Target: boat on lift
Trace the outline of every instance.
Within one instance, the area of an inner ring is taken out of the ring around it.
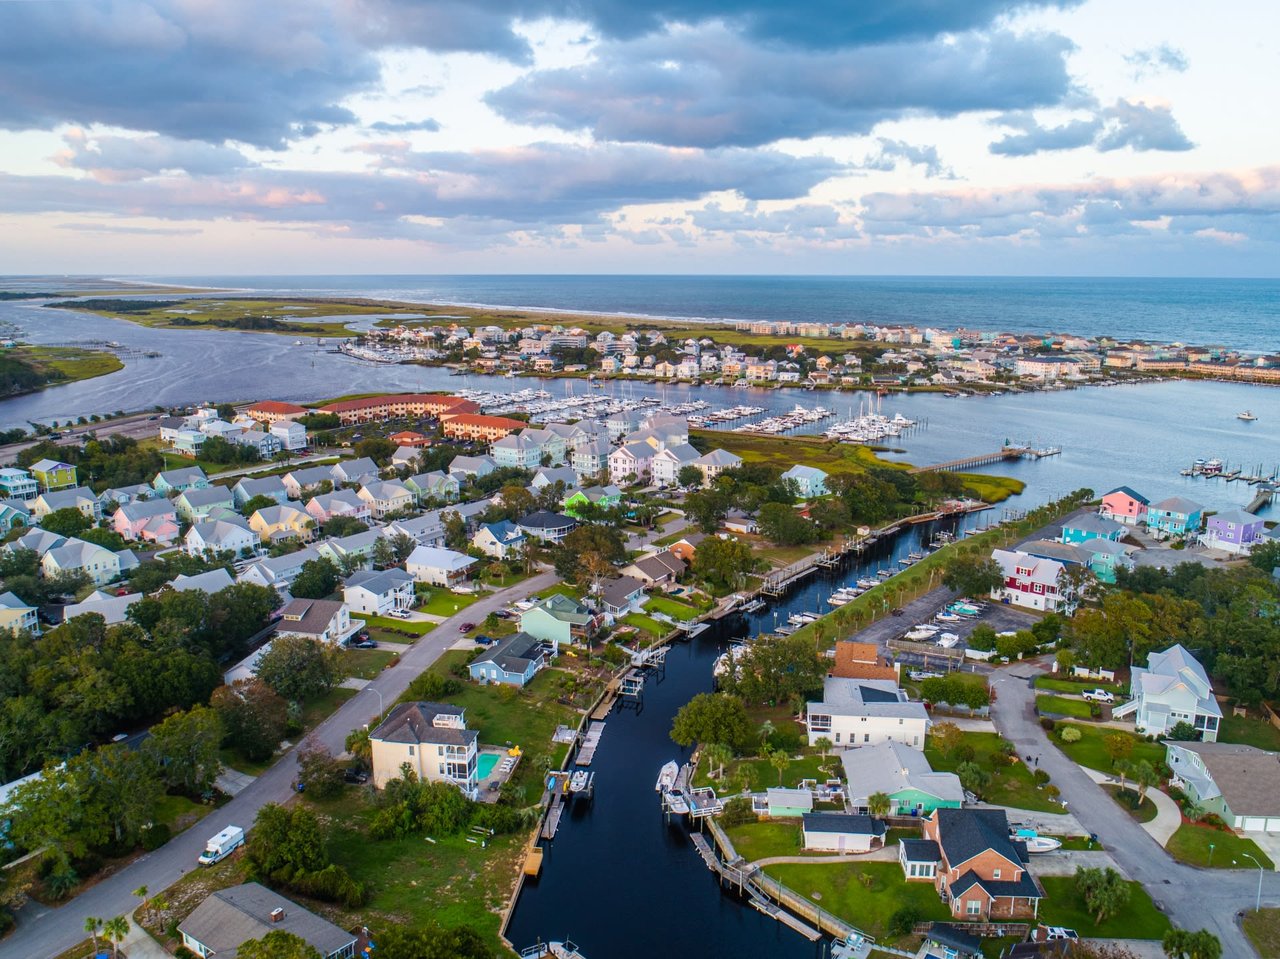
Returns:
[[[661,767],[660,773],[655,788],[655,792],[663,792],[669,790],[674,786],[679,773],[679,765],[674,761],[669,761]]]

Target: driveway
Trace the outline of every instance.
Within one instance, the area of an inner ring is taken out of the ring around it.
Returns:
[[[130,914],[138,903],[131,891],[144,885],[156,892],[167,888],[191,870],[208,837],[230,825],[250,826],[263,805],[288,801],[297,772],[295,751],[291,748],[277,763],[246,786],[231,801],[158,850],[145,855],[55,910],[31,902],[19,912],[17,928],[0,949],[5,956],[54,957],[84,939],[85,917]],[[344,751],[346,735],[357,728],[378,722],[380,711],[389,708],[410,683],[457,642],[459,625],[465,621],[481,621],[490,613],[560,580],[554,572],[547,572],[483,598],[420,639],[402,654],[398,665],[381,673],[314,730],[310,736],[336,755]]]
[[[1002,736],[1016,744],[1019,755],[1038,755],[1040,767],[1048,771],[1071,812],[1089,832],[1096,834],[1126,875],[1138,880],[1177,926],[1190,929],[1208,928],[1222,942],[1224,959],[1242,959],[1256,955],[1235,921],[1236,914],[1253,907],[1259,876],[1252,872],[1201,869],[1181,864],[1168,855],[1160,844],[1114,802],[1090,776],[1049,742],[1034,713],[1034,692],[1030,682],[1047,668],[1043,662],[1031,660],[995,672],[991,678],[997,694],[992,716]],[[1268,872],[1261,877],[1263,906],[1280,906],[1280,876]]]
[[[1165,793],[1157,789],[1149,789],[1146,795],[1157,808],[1156,818],[1140,825],[1163,847],[1167,845],[1170,839],[1182,823],[1181,811],[1175,801]],[[1096,783],[1103,784],[1120,785],[1119,779],[1091,769],[1084,770]]]

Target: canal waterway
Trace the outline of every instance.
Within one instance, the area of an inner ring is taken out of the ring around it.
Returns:
[[[539,941],[572,939],[589,959],[651,959],[656,956],[809,959],[823,955],[823,943],[812,943],[721,888],[692,846],[682,819],[665,820],[654,787],[661,765],[670,760],[686,761],[692,751],[673,744],[668,734],[675,712],[696,694],[712,689],[712,664],[728,643],[766,630],[795,612],[833,610],[826,601],[834,590],[885,567],[899,568],[897,560],[918,549],[939,529],[956,530],[958,521],[910,527],[835,571],[819,571],[765,610],[726,618],[688,642],[674,644],[667,655],[665,679],[648,681],[640,708],[614,708],[590,768],[596,775],[596,794],[591,804],[578,800],[545,852],[542,876],[524,885],[507,934],[518,950]],[[968,526],[992,521],[991,514],[975,514],[962,520]]]

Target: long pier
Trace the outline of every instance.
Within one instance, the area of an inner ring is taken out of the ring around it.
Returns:
[[[908,473],[912,475],[930,472],[962,471],[966,469],[1014,459],[1027,458],[1036,459],[1061,454],[1061,447],[1036,448],[1029,446],[1005,446],[999,451],[948,461],[941,463],[911,468]]]
[[[592,763],[595,751],[598,746],[606,724],[598,721],[592,721],[589,726],[575,760],[578,766],[588,766]]]
[[[1245,508],[1245,512],[1254,513],[1261,508],[1271,502],[1274,496],[1276,488],[1273,484],[1266,484],[1259,487],[1255,496]]]

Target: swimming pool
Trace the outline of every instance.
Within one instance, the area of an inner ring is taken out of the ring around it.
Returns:
[[[490,753],[481,753],[478,757],[478,761],[477,774],[480,781],[487,780],[490,776],[495,768],[500,762],[501,758],[498,754]]]

